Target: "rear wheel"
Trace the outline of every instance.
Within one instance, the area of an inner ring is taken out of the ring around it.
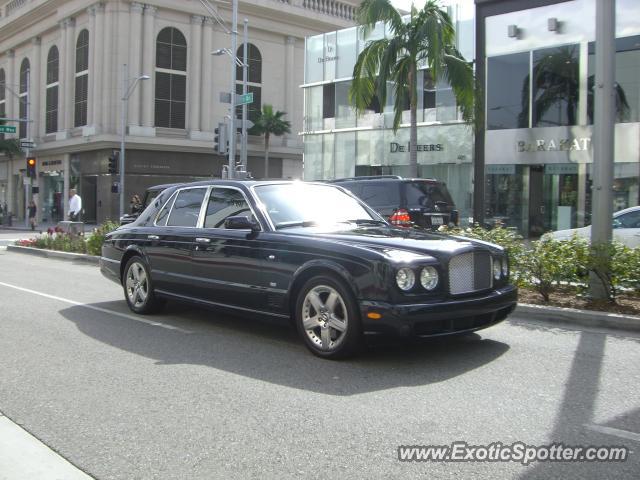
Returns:
[[[344,358],[358,352],[362,345],[362,333],[360,317],[354,297],[348,288],[339,280],[330,276],[315,276],[307,281],[300,291],[296,303],[295,317],[297,329],[306,346],[316,355],[324,358],[333,359]]]
[[[157,298],[153,289],[153,285],[148,266],[141,256],[133,256],[127,263],[124,270],[123,285],[126,300],[129,307],[133,312],[141,314],[153,313],[161,309],[164,305],[164,300]]]

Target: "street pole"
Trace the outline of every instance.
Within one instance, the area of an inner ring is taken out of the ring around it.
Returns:
[[[610,273],[610,261],[608,249],[602,248],[612,241],[612,218],[613,210],[612,191],[614,168],[614,140],[615,98],[614,83],[615,61],[615,2],[608,0],[596,0],[596,22],[595,89],[593,158],[594,174],[591,238],[591,248],[597,263],[589,273],[589,295],[594,299],[610,299],[610,291],[608,277]]]
[[[228,168],[229,168],[228,174],[230,179],[235,178],[236,134],[236,124],[235,120],[236,116],[236,82],[237,78],[236,67],[237,37],[237,26],[238,4],[238,0],[233,0],[231,38],[231,83],[230,94],[231,98],[230,119]]]
[[[121,114],[121,131],[120,154],[120,163],[119,167],[120,171],[119,200],[119,219],[124,215],[124,210],[125,202],[124,197],[125,175],[125,145],[126,123],[126,117],[128,105],[128,99],[127,95],[128,85],[128,65],[123,63],[122,103]]]
[[[247,109],[248,105],[243,102],[242,109],[242,124],[241,147],[241,162],[243,166],[243,169],[246,173],[247,169]],[[248,60],[247,58],[248,52],[248,19],[244,18],[243,45],[243,88],[242,92],[244,96],[247,92]]]
[[[30,157],[30,137],[30,121],[29,123],[30,115],[30,68],[26,70],[26,117],[25,115],[26,122],[25,135],[27,143],[26,149],[26,158]],[[25,191],[25,228],[29,228],[28,210],[29,206],[29,196],[32,189],[32,184],[33,180],[30,176],[28,183],[24,185]]]

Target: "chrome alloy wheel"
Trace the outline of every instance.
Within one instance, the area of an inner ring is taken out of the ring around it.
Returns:
[[[325,285],[316,285],[306,294],[302,306],[302,317],[304,330],[311,341],[321,349],[327,351],[334,350],[345,340],[348,326],[348,315],[346,306],[340,294],[332,287]]]
[[[145,304],[149,291],[149,284],[146,272],[142,264],[135,262],[130,265],[130,266],[126,276],[126,291],[130,304],[137,308],[141,308]]]

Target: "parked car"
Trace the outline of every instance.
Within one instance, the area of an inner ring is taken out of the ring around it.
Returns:
[[[175,186],[180,184],[172,183],[174,184],[165,184],[148,187],[142,198],[141,203],[136,212],[128,213],[124,215],[120,218],[120,224],[123,225],[131,223],[137,219],[138,217],[151,203],[161,192],[167,188]]]
[[[618,241],[630,248],[636,248],[640,247],[640,206],[635,206],[613,213],[613,239]],[[563,230],[546,233],[547,238],[552,238],[558,240],[565,240],[569,239],[574,235],[585,239],[590,240],[591,236],[591,226],[588,226],[580,228]]]
[[[252,315],[258,314],[293,322],[306,346],[316,355],[327,358],[340,358],[358,351],[366,333],[426,336],[438,336],[478,330],[502,321],[516,306],[517,289],[509,283],[508,259],[502,247],[483,242],[391,226],[371,208],[341,187],[324,183],[213,180],[169,187],[132,223],[107,234],[100,261],[102,274],[121,284],[130,310],[144,315],[161,308],[166,299],[175,299]]]
[[[436,229],[443,225],[457,225],[459,220],[459,214],[445,184],[435,179],[408,179],[398,176],[386,175],[388,176],[366,176],[338,179],[330,181],[349,190],[387,219],[394,225],[403,227],[416,226],[431,229]]]

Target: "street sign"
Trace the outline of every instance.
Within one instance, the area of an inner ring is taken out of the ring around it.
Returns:
[[[15,126],[1,125],[0,126],[0,133],[16,133],[16,128]]]
[[[236,106],[253,103],[253,92],[251,92],[244,94],[240,94],[236,96]]]
[[[255,125],[253,121],[247,119],[246,121],[245,119],[246,130],[250,129]],[[236,118],[236,128],[241,129],[242,127],[242,119],[240,118]]]
[[[220,102],[222,103],[226,103],[230,104],[231,102],[231,94],[228,92],[220,92],[219,97]]]
[[[35,146],[34,142],[28,141],[21,141],[20,143],[20,147],[24,149],[28,148],[31,149],[35,148]]]

